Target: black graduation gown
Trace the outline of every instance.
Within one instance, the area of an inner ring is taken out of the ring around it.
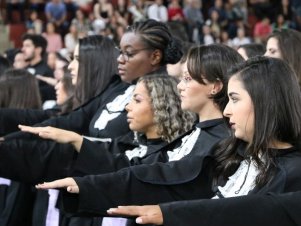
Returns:
[[[97,121],[103,109],[106,109],[106,105],[112,101],[118,96],[124,93],[129,86],[129,84],[122,82],[117,74],[112,80],[109,86],[100,94],[70,113],[64,115],[49,119],[38,124],[35,126],[51,126],[73,131],[82,134],[93,137],[101,137],[103,138],[108,137],[113,138],[125,134],[129,131],[128,124],[126,120],[126,110],[120,111],[121,114],[113,120],[109,121],[105,129],[100,130],[94,127],[95,122]],[[1,134],[7,134],[7,131],[16,131],[17,125],[24,122],[24,124],[32,125],[38,122],[35,120],[36,116],[36,112],[32,110],[24,110],[8,109],[4,111],[0,110],[0,118],[1,130]],[[37,138],[30,133],[16,132],[5,136],[6,141],[13,139]],[[106,129],[111,128],[113,129]]]
[[[57,115],[57,111],[54,111],[50,109],[48,110],[25,109],[23,109],[1,108],[0,111],[0,121],[1,125],[0,130],[0,136],[3,136],[10,133],[17,131],[19,131],[18,125],[20,124],[25,125],[29,125],[30,126],[48,119]]]
[[[235,226],[265,226],[269,225],[278,226],[296,226],[301,225],[301,218],[300,214],[301,204],[301,191],[289,193],[279,194],[270,193],[266,195],[251,195],[225,199],[203,200],[180,201],[171,203],[161,204],[160,205],[163,215],[165,226],[184,225],[197,226],[201,225],[212,226],[228,225]]]
[[[63,198],[64,207],[66,211],[97,215],[106,214],[106,210],[113,206],[135,204],[152,204],[156,203],[187,199],[194,199],[197,197],[207,198],[212,196],[211,185],[211,178],[208,171],[208,166],[212,148],[215,144],[229,135],[229,131],[222,118],[199,123],[197,126],[201,131],[196,141],[189,154],[177,161],[168,162],[168,151],[173,151],[182,146],[182,138],[185,136],[190,136],[191,132],[182,136],[160,150],[149,155],[144,156],[140,163],[144,161],[148,164],[137,165],[125,168],[115,173],[104,174],[95,176],[77,177],[75,179],[79,187],[80,191],[79,195],[64,193]],[[152,159],[153,164],[149,164],[149,158]]]
[[[0,173],[2,176],[24,182],[35,183],[50,179],[63,177],[67,176],[72,163],[72,159],[77,155],[71,145],[60,144],[50,141],[40,139],[33,135],[20,132],[16,132],[5,137],[5,141],[0,144],[0,151],[3,155],[0,161]],[[90,136],[101,137],[115,137],[127,133],[129,130],[126,120],[126,111],[123,109],[118,117],[108,123],[105,129],[101,130],[94,128],[94,124],[104,107],[117,96],[123,94],[129,85],[120,81],[119,76],[115,76],[107,89],[102,93],[87,103],[77,109],[70,114],[47,120],[40,124],[42,126],[48,125],[76,131]],[[37,111],[31,110],[16,110],[6,109],[0,111],[0,121],[3,122],[2,133],[16,130],[18,124],[22,123],[31,125],[42,120],[43,117],[48,117]],[[41,225],[46,216],[48,195],[47,192],[39,191],[38,193],[40,202],[36,202],[35,213],[40,213],[33,217],[38,219],[37,223],[33,222],[33,225]]]
[[[160,205],[163,213],[165,226],[172,225],[186,225],[188,221],[190,225],[230,225],[234,226],[245,225],[300,225],[301,219],[299,214],[297,215],[298,209],[290,208],[298,203],[293,201],[282,206],[280,204],[285,198],[279,198],[282,196],[268,197],[255,196],[256,195],[265,195],[271,192],[278,194],[290,192],[296,192],[301,190],[301,173],[300,169],[301,159],[301,152],[293,148],[285,150],[280,150],[276,159],[277,169],[276,173],[272,180],[264,186],[260,188],[256,187],[245,197],[233,198],[229,198],[218,200],[203,200],[185,201],[162,204]],[[290,200],[291,195],[288,195],[287,199]],[[262,203],[256,203],[256,201],[262,201]],[[253,195],[257,198],[252,199]],[[276,212],[272,212],[275,208]],[[282,200],[281,202],[275,200]]]
[[[18,225],[27,226],[32,226],[32,221],[33,203],[35,199],[35,191],[33,187],[27,184],[15,182],[13,180],[10,185],[6,189],[6,196],[1,200],[4,207],[0,214],[0,225],[7,226],[20,226]]]
[[[130,165],[139,164],[139,157],[135,157],[130,160],[125,153],[125,151],[136,149],[138,149],[135,154],[139,154],[139,144],[147,147],[146,155],[152,153],[158,150],[167,144],[167,142],[160,139],[152,139],[148,140],[143,136],[138,136],[139,143],[136,141],[133,142],[134,138],[133,133],[129,133],[128,135],[115,139],[111,142],[107,143],[102,143],[92,142],[86,139],[85,138],[79,154],[77,157],[75,167],[75,174],[85,175],[90,174],[112,172],[116,171],[119,169],[130,166]],[[60,226],[68,225],[77,226],[75,225],[84,226],[99,226],[102,220],[101,218],[91,217],[77,217],[73,214],[63,213]]]

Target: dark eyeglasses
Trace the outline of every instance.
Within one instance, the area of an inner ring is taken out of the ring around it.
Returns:
[[[131,52],[127,51],[124,51],[119,48],[117,48],[119,52],[119,53],[127,63],[130,59],[131,58],[133,57],[141,51],[148,50],[152,49],[150,48],[146,48],[138,49],[134,50],[136,49],[129,51]]]

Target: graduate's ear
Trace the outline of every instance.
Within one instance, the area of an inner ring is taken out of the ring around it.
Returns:
[[[211,91],[211,95],[214,95],[218,93],[222,90],[223,86],[223,84],[218,78],[213,84]]]
[[[156,65],[160,64],[160,63],[162,60],[163,55],[161,51],[158,49],[157,49],[153,51],[151,57],[151,65],[155,66]]]

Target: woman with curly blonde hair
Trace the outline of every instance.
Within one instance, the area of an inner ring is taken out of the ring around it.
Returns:
[[[158,75],[156,76],[147,76],[141,77],[138,81],[138,83],[143,83],[150,96],[152,107],[154,114],[153,119],[157,126],[157,132],[163,140],[165,140],[169,142],[190,129],[197,116],[181,109],[181,103],[179,93],[177,89],[178,80],[177,79],[167,75]],[[129,110],[129,107],[126,108]]]

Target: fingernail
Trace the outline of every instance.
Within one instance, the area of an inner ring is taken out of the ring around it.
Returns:
[[[142,219],[140,218],[136,218],[136,223],[141,224],[142,223]]]

